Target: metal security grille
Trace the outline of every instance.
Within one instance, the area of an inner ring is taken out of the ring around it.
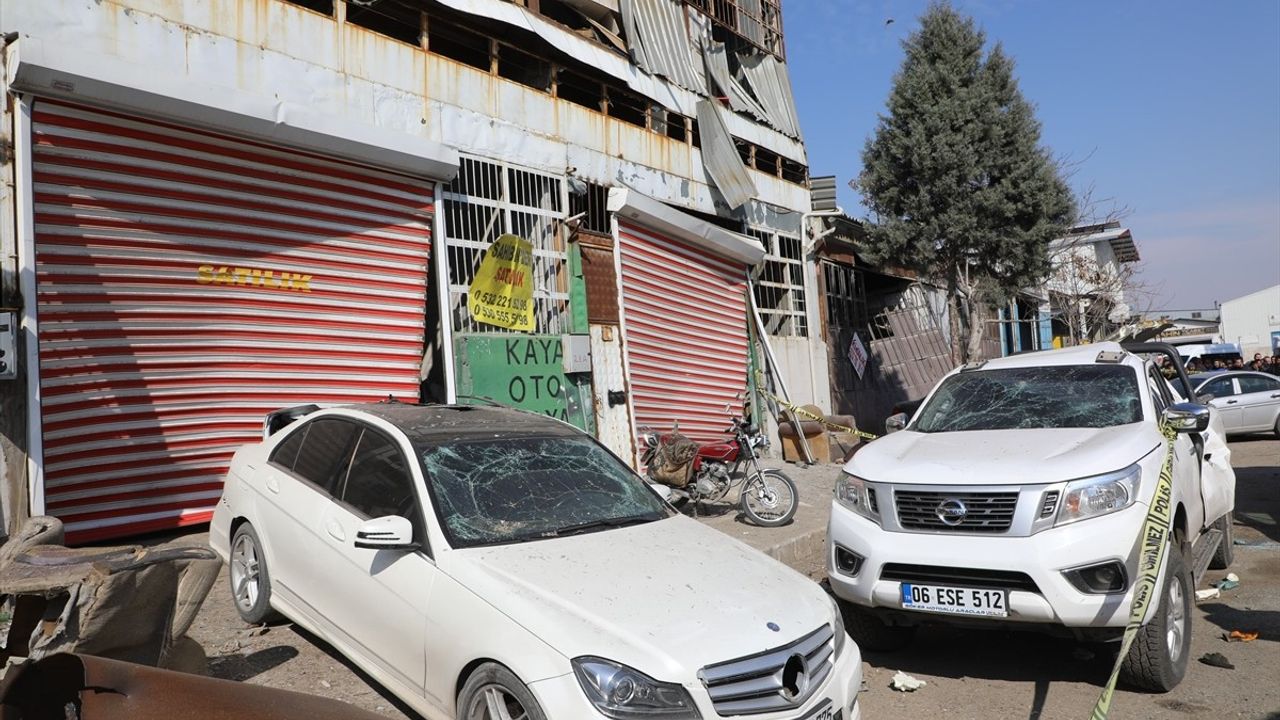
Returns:
[[[739,404],[738,395],[747,384],[748,346],[746,319],[746,268],[741,264],[691,247],[675,239],[620,221],[619,228],[623,299],[623,321],[636,426],[667,430],[678,420],[681,432],[694,440],[722,440],[730,419],[725,406]]]
[[[112,112],[43,100],[34,106],[32,131],[37,304],[46,511],[66,521],[69,541],[82,542],[208,521],[234,450],[259,438],[265,413],[301,403],[341,403],[418,397],[433,201],[431,183],[304,153]]]
[[[781,336],[804,337],[808,335],[802,242],[798,236],[756,229],[748,229],[746,233],[759,240],[766,249],[766,256],[754,272],[753,281],[756,303],[769,335]]]
[[[905,529],[976,533],[993,533],[1006,532],[1011,526],[1018,499],[1019,492],[997,493],[961,493],[915,492],[896,490],[894,494],[899,524]],[[966,514],[953,526],[943,522],[937,511],[942,502],[958,500],[965,508]]]
[[[502,234],[511,233],[530,241],[534,248],[534,288],[535,334],[562,334],[570,330],[567,248],[561,229],[568,204],[563,178],[498,162],[463,156],[458,174],[442,194],[445,233],[447,240],[452,325],[455,332],[472,333],[511,332],[501,328],[477,322],[468,313],[466,302],[468,290],[485,250]]]

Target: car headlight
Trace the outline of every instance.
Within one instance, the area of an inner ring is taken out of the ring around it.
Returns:
[[[643,719],[650,720],[700,720],[701,716],[688,692],[680,684],[659,682],[629,667],[597,657],[586,656],[573,659],[571,663],[576,676],[586,695],[598,711],[607,717],[622,720]]]
[[[833,658],[838,659],[844,647],[846,640],[846,633],[842,613],[837,600],[829,596],[831,601],[834,618],[833,622],[834,638],[834,649]]]
[[[838,478],[835,487],[835,498],[840,504],[856,513],[879,523],[879,515],[876,490],[861,478],[845,473]]]
[[[1104,515],[1121,510],[1133,504],[1138,494],[1142,469],[1136,464],[1120,471],[1073,481],[1066,485],[1055,522],[1055,526]]]

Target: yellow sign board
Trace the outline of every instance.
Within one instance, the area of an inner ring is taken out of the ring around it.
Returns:
[[[476,321],[503,328],[522,331],[534,331],[532,259],[533,251],[531,242],[510,234],[503,234],[485,252],[468,291],[468,312]]]

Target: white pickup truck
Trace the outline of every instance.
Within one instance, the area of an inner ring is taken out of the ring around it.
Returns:
[[[1194,585],[1207,567],[1226,568],[1232,559],[1231,515],[1236,485],[1220,421],[1207,406],[1196,403],[1175,349],[1166,345],[1101,343],[1066,349],[1023,354],[957,368],[940,381],[909,421],[905,415],[890,418],[892,433],[865,446],[848,461],[836,486],[828,533],[828,574],[833,592],[844,601],[848,632],[866,650],[904,646],[918,625],[932,622],[1027,623],[1092,641],[1119,640],[1129,616],[1138,561],[1139,538],[1169,446],[1161,425],[1178,430],[1172,441],[1172,535],[1156,585],[1160,592],[1122,665],[1122,676],[1134,685],[1157,692],[1172,689],[1185,675],[1190,648]],[[1162,376],[1151,358],[1162,354],[1179,372],[1172,384]]]

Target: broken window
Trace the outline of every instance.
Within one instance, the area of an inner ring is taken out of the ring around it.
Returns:
[[[607,208],[608,187],[594,183],[577,180],[571,182],[569,199],[570,203],[569,216],[574,217],[581,215],[577,225],[579,229],[606,235],[611,235],[610,214]]]
[[[487,72],[491,70],[491,55],[490,40],[482,35],[464,28],[433,15],[428,24],[428,48],[430,52],[443,56]]]
[[[422,19],[421,13],[418,9],[396,2],[383,1],[369,4],[357,4],[348,0],[346,11],[346,22],[415,46],[420,46]]]
[[[948,377],[923,409],[913,429],[923,432],[1048,428],[1103,428],[1138,422],[1143,419],[1137,375],[1133,368],[1121,365],[1079,365],[998,369],[964,372]]]
[[[643,128],[649,127],[647,120],[650,102],[634,93],[615,87],[607,87],[607,115]]]
[[[521,51],[507,45],[498,46],[498,74],[502,77],[544,92],[549,91],[551,86],[552,67],[550,62]]]
[[[441,524],[454,548],[535,540],[603,530],[628,524],[656,521],[669,516],[662,503],[629,468],[592,439],[579,437],[537,437],[454,443],[428,448],[420,452],[421,463]]]
[[[713,27],[713,37],[717,40],[736,39],[755,48],[772,54],[782,59],[784,54],[780,0],[684,0],[688,5],[698,10],[711,20]]]
[[[564,68],[558,68],[556,93],[558,97],[567,101],[598,112],[602,111],[604,96],[602,83]]]
[[[780,174],[780,156],[762,147],[757,146],[755,149],[755,168],[760,171],[770,175],[777,176]]]
[[[769,334],[777,336],[806,337],[808,333],[804,276],[803,248],[799,236],[752,228],[746,233],[759,240],[766,250],[766,256],[753,272],[753,283],[757,308]]]
[[[334,0],[285,0],[285,2],[312,10],[323,14],[332,17],[334,13]]]
[[[653,131],[678,141],[685,141],[688,135],[686,126],[687,118],[680,114],[669,110],[659,105],[651,105],[650,111],[651,123],[650,127]]]
[[[781,156],[781,175],[782,179],[795,184],[802,185],[807,185],[808,181],[808,168],[802,164]]]
[[[464,156],[460,160],[459,173],[442,194],[444,230],[448,246],[448,264],[451,313],[454,332],[509,332],[500,328],[476,322],[467,311],[467,293],[484,252],[504,232],[514,234],[533,243],[533,295],[536,333],[557,334],[569,331],[567,250],[560,228],[566,214],[565,184],[562,178],[500,162]]]

